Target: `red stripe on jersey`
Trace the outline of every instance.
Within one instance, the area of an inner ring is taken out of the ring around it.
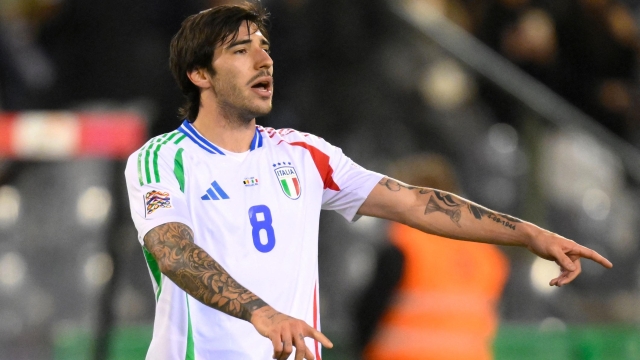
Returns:
[[[314,329],[319,330],[318,328],[317,321],[318,314],[317,307],[317,284],[314,288],[313,309],[313,325]],[[321,360],[319,352],[319,345],[317,340],[314,340],[315,348],[315,357],[317,360]]]
[[[339,187],[334,181],[333,176],[333,170],[329,163],[330,157],[317,148],[305,142],[293,142],[291,143],[287,143],[293,146],[299,146],[304,148],[308,150],[323,181],[324,189],[330,189],[336,191],[340,191]]]
[[[296,194],[299,194],[300,192],[300,188],[299,186],[298,179],[294,177],[293,179],[292,177],[293,182],[296,192]]]

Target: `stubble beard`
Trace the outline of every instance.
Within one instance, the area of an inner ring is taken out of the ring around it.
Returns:
[[[257,104],[251,99],[252,95],[244,93],[242,88],[232,81],[226,81],[218,77],[214,79],[213,88],[220,109],[223,117],[232,125],[246,126],[255,118],[269,114],[272,108],[272,103],[270,99],[267,105]]]

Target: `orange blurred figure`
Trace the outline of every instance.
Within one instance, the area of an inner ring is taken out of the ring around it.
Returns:
[[[386,360],[390,359],[407,360],[487,360],[493,358],[492,344],[499,320],[497,307],[509,270],[507,258],[496,246],[485,244],[456,241],[425,233],[394,222],[389,229],[390,241],[401,250],[405,259],[403,275],[389,308],[382,318],[375,335],[364,351],[364,360]],[[444,158],[432,155],[417,155],[400,162],[396,168],[403,170],[395,174],[399,180],[419,186],[432,187],[447,191],[455,191],[457,186],[452,168]]]

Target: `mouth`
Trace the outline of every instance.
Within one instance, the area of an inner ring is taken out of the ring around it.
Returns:
[[[259,78],[255,80],[251,86],[252,90],[262,97],[267,97],[265,98],[271,97],[273,89],[273,78],[270,76],[265,76]]]

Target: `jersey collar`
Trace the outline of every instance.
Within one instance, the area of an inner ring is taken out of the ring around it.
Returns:
[[[208,140],[199,133],[188,120],[184,120],[178,130],[182,133],[197,145],[206,151],[213,154],[225,155],[223,151]],[[250,151],[255,150],[263,146],[263,139],[261,134],[256,125],[255,133],[250,145]]]

